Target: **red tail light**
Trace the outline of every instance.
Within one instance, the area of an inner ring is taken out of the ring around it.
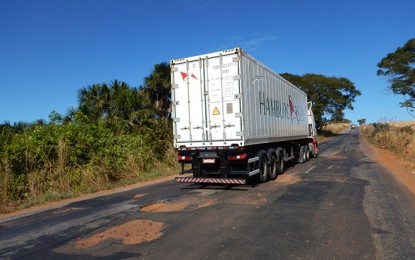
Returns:
[[[192,161],[192,157],[191,156],[183,155],[178,155],[177,157],[178,161]]]
[[[246,153],[242,153],[244,154],[232,155],[228,156],[228,160],[231,161],[240,160],[244,160],[248,158],[248,155]]]

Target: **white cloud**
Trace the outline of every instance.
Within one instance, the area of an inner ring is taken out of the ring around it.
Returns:
[[[248,51],[254,51],[258,50],[259,47],[263,45],[276,40],[277,38],[276,36],[268,33],[255,33],[246,37],[239,35],[230,36],[221,47],[223,49],[231,48],[236,47],[240,47]]]

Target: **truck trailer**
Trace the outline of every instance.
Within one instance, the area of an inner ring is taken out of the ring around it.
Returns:
[[[291,160],[302,163],[317,155],[318,150],[315,125],[311,102],[307,102],[307,94],[248,54],[240,48],[227,50],[170,61],[172,90],[172,110],[171,115],[173,124],[174,146],[178,154],[178,160],[182,167],[181,175],[185,172],[185,164],[191,164],[193,177],[176,177],[176,182],[191,183],[245,184],[252,181],[263,182],[276,179],[285,169],[285,163]]]

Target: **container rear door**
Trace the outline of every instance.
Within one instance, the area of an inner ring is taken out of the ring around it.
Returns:
[[[173,116],[175,139],[176,147],[185,146],[217,146],[237,144],[242,140],[241,98],[240,91],[239,69],[240,63],[238,57],[235,53],[224,55],[220,53],[216,55],[198,57],[198,59],[186,60],[175,63],[172,63],[173,101]]]
[[[237,135],[241,130],[241,108],[239,82],[239,65],[236,55],[219,55],[218,57],[214,57],[205,60],[204,65],[205,65],[206,77],[205,83],[208,94],[207,107],[207,119],[209,127],[209,139],[212,143],[221,142],[225,144],[230,144],[226,141],[241,140],[241,137]]]
[[[173,101],[173,119],[175,139],[176,143],[180,143],[187,146],[192,143],[199,143],[204,142],[206,138],[204,135],[205,123],[204,116],[205,112],[204,107],[204,86],[202,60],[193,60],[175,64],[172,68],[172,77],[173,87],[172,91]]]

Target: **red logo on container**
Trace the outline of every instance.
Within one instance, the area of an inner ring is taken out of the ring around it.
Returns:
[[[290,95],[289,94],[288,99],[289,103],[290,115],[292,121],[296,118],[298,122],[299,120],[299,115],[298,111],[294,106]],[[294,113],[294,118],[293,116]]]
[[[197,78],[193,73],[189,73],[189,74],[185,72],[180,72],[183,79],[183,81],[184,81],[190,77],[193,78],[197,80]]]

